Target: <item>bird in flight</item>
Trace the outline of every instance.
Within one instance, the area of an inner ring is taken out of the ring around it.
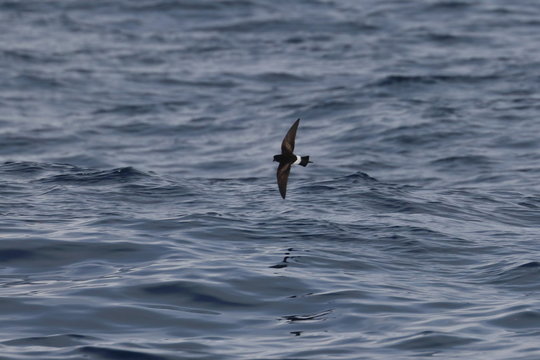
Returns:
[[[284,138],[281,147],[281,154],[275,155],[272,160],[280,163],[277,169],[277,182],[281,196],[285,200],[288,179],[290,171],[292,165],[299,165],[306,167],[308,163],[312,163],[309,160],[309,156],[299,156],[294,154],[295,140],[296,134],[300,119],[297,119],[295,123],[291,127]]]

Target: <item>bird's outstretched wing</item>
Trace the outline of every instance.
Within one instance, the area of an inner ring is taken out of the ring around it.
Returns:
[[[280,162],[280,163],[277,170],[277,181],[280,193],[283,199],[285,199],[288,179],[292,163],[282,162]]]
[[[300,119],[297,119],[296,121],[291,127],[284,138],[281,146],[282,154],[292,154],[294,150],[295,144],[295,140],[296,134]]]

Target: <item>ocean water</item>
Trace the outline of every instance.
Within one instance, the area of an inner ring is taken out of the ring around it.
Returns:
[[[117,0],[0,0],[0,359],[128,359],[132,360],[231,359],[540,359],[540,3],[536,1],[418,0],[294,0]],[[295,152],[312,157],[313,165],[292,168],[286,201],[280,198],[275,179],[276,164],[271,161],[290,125],[301,117]]]

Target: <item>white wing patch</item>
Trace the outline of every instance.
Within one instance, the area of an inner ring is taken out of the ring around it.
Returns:
[[[296,156],[297,160],[292,164],[295,165],[300,164],[301,160],[301,157],[297,155]]]

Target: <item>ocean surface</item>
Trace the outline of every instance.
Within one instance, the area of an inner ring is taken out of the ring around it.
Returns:
[[[501,0],[272,0],[0,0],[0,360],[126,359],[130,360],[219,359],[313,360],[326,359],[540,359],[540,2]],[[286,200],[277,192],[275,155],[288,128],[300,117],[295,152],[312,157],[313,165],[292,168]]]

